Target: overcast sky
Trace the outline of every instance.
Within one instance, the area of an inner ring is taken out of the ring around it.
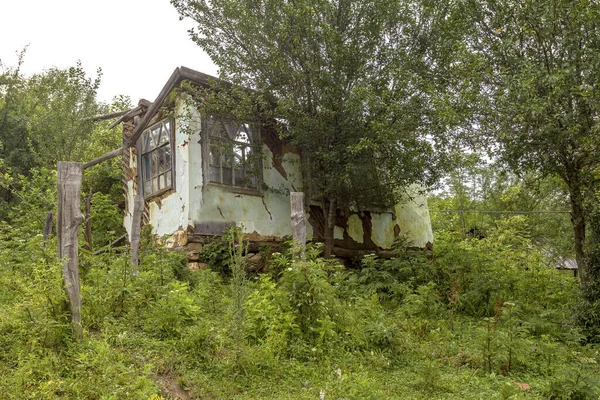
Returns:
[[[117,95],[122,94],[130,96],[135,105],[141,97],[153,101],[176,67],[183,65],[211,75],[216,75],[217,69],[207,56],[189,39],[187,31],[193,24],[190,20],[179,21],[177,13],[167,0],[1,0],[0,23],[0,59],[4,65],[15,66],[17,62],[16,52],[29,44],[23,67],[25,74],[32,74],[54,66],[64,68],[75,65],[79,59],[89,76],[95,77],[97,68],[102,68],[103,75],[99,95],[99,100],[107,102]]]

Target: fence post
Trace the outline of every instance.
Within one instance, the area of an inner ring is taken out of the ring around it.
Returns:
[[[57,227],[58,255],[63,263],[63,271],[64,283],[71,311],[73,328],[77,339],[82,339],[81,308],[81,303],[78,261],[78,228],[85,218],[81,215],[80,204],[82,173],[82,163],[58,161],[58,204]]]

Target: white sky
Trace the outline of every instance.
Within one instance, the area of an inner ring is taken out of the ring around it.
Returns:
[[[17,66],[16,53],[29,44],[23,67],[24,73],[29,75],[54,66],[61,68],[73,67],[79,59],[89,78],[95,77],[97,68],[102,68],[102,83],[98,94],[99,100],[108,102],[115,96],[121,94],[130,96],[135,105],[141,97],[153,101],[175,68],[182,65],[212,75],[217,75],[217,69],[208,57],[188,36],[187,31],[194,23],[189,20],[179,21],[177,12],[167,0],[0,0],[0,61],[7,66]]]

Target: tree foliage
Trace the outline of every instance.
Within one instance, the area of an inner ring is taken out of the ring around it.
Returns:
[[[457,93],[464,88],[449,78],[456,43],[454,10],[444,2],[401,2],[389,0],[360,1],[352,0],[307,0],[288,2],[269,0],[235,0],[203,1],[171,0],[179,13],[196,21],[199,26],[190,32],[191,37],[219,66],[222,77],[236,84],[251,88],[275,107],[269,115],[280,121],[280,129],[302,153],[305,188],[309,199],[323,200],[323,208],[331,213],[337,206],[360,205],[388,205],[396,201],[401,188],[417,182],[428,186],[436,181],[450,162],[441,149],[449,142],[451,128],[458,120],[460,105],[456,105]]]
[[[488,2],[472,1],[468,2],[473,22],[473,35],[467,41],[482,62],[476,76],[481,77],[484,109],[480,127],[500,145],[499,155],[517,172],[529,170],[559,176],[568,187],[571,206],[575,240],[575,248],[578,264],[583,268],[586,223],[584,209],[585,192],[593,186],[591,171],[600,163],[600,149],[597,138],[600,92],[598,87],[600,58],[600,42],[597,22],[600,15],[600,6],[597,2],[585,0],[569,1],[523,1],[503,0]]]
[[[108,129],[109,121],[94,119],[98,115],[130,108],[130,100],[125,97],[116,97],[112,104],[102,104],[95,97],[100,83],[101,70],[94,79],[87,76],[81,64],[65,69],[51,68],[31,76],[26,76],[20,71],[26,55],[24,49],[20,54],[17,66],[11,67],[0,64],[0,194],[2,198],[0,205],[0,214],[5,219],[10,212],[7,207],[18,201],[23,177],[31,177],[38,168],[54,169],[57,161],[76,161],[85,162],[121,146],[120,128]],[[110,161],[86,173],[85,187],[113,194],[113,199],[120,200],[120,165],[116,162]]]

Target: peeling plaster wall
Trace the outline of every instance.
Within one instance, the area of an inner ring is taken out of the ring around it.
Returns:
[[[263,145],[263,187],[262,194],[235,193],[235,189],[213,184],[204,185],[202,170],[202,148],[200,142],[200,118],[197,112],[188,112],[181,101],[176,108],[175,169],[175,190],[156,199],[147,200],[149,222],[153,227],[154,233],[160,236],[171,235],[180,230],[192,230],[196,233],[210,235],[219,234],[224,227],[234,224],[241,227],[254,240],[277,240],[291,233],[289,191],[302,191],[302,181],[300,167],[300,157],[286,145],[278,149],[283,154],[273,154],[266,141]],[[397,236],[404,236],[412,246],[423,248],[434,242],[426,199],[415,187],[411,189],[411,200],[396,206],[394,212],[349,212],[343,223],[335,227],[334,234],[337,245],[347,245],[351,248],[363,249],[375,247],[389,250]],[[127,184],[127,199],[129,210],[133,210],[134,185],[130,180]],[[131,215],[125,215],[124,224],[129,233],[131,226]],[[313,238],[313,226],[309,223],[307,227],[307,238]],[[132,156],[129,168],[136,169],[136,156]]]
[[[273,166],[271,162],[273,155],[267,146],[263,144],[263,176],[264,188],[262,196],[235,192],[235,188],[224,188],[218,185],[210,184],[203,187],[199,181],[190,194],[192,203],[190,218],[197,228],[211,224],[217,228],[226,224],[235,224],[243,228],[244,233],[260,235],[264,240],[274,240],[291,234],[289,191],[302,190],[298,165],[300,160],[297,155],[288,153],[282,158],[281,163],[289,179],[284,178]],[[202,154],[199,148],[196,156],[199,160]],[[200,166],[202,161],[198,160]]]
[[[424,248],[433,243],[434,239],[430,217],[427,202],[427,198],[423,194],[419,194],[420,188],[414,186],[407,191],[411,194],[412,199],[404,203],[397,204],[395,207],[395,212],[398,224],[401,228],[401,232],[408,240],[410,245],[415,247]]]

